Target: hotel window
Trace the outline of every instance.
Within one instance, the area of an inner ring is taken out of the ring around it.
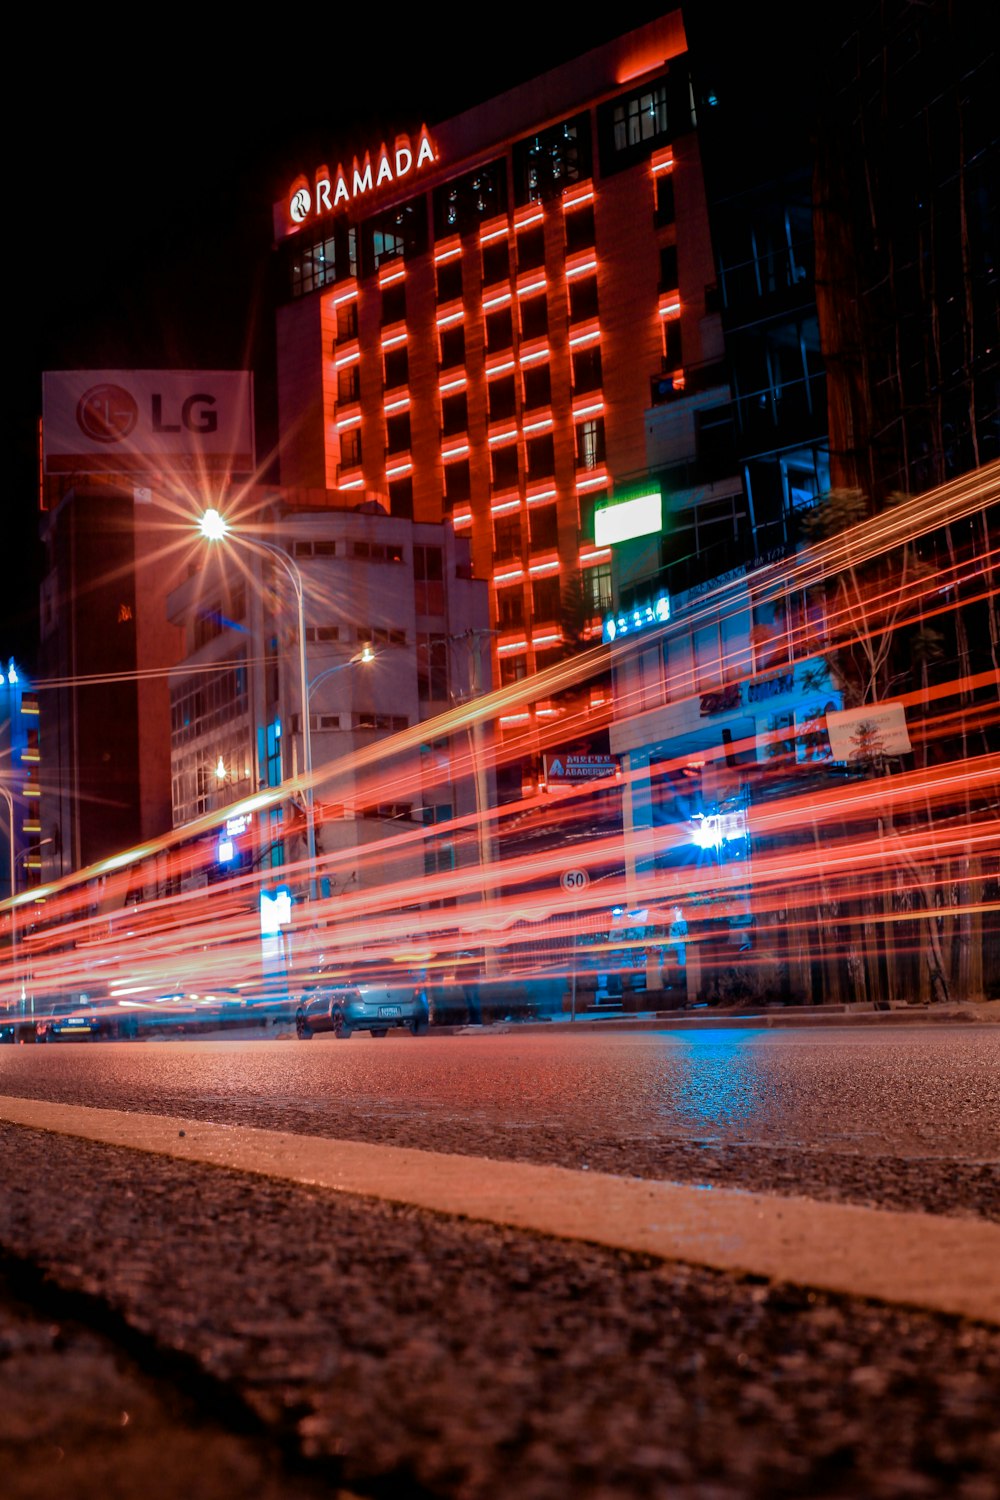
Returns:
[[[373,269],[377,269],[388,261],[404,256],[404,240],[402,234],[374,227],[371,231],[370,245]]]
[[[499,660],[501,685],[508,685],[524,679],[528,674],[527,660],[525,655],[505,656]]]
[[[445,499],[446,510],[450,512],[456,504],[471,500],[471,482],[470,467],[468,459],[447,463],[444,469]]]
[[[514,417],[516,413],[516,400],[515,377],[511,375],[491,380],[488,385],[489,405],[489,421],[493,422]]]
[[[497,517],[494,521],[494,556],[497,561],[505,561],[521,555],[521,545],[522,535],[520,514],[515,514]]]
[[[399,414],[389,416],[386,420],[387,441],[386,450],[389,455],[409,451],[411,444],[411,432],[410,415],[407,411]]]
[[[448,369],[454,366],[465,364],[465,329],[462,323],[440,330],[440,346],[441,356],[440,361],[442,369]]]
[[[338,403],[347,404],[359,401],[360,391],[359,366],[357,363],[337,371],[337,397]]]
[[[649,159],[655,146],[666,143],[694,125],[694,99],[688,72],[683,60],[678,59],[665,74],[655,81],[599,106],[597,110],[597,130],[602,174],[607,176]]]
[[[439,302],[447,302],[460,298],[463,293],[463,271],[461,257],[456,257],[441,264],[437,269],[437,298]]]
[[[667,90],[664,82],[614,105],[613,112],[615,150],[622,151],[643,142],[653,140],[667,132]]]
[[[336,323],[337,327],[336,336],[338,341],[346,341],[358,337],[358,306],[357,299],[355,298],[338,306],[336,310]]]
[[[509,277],[510,271],[509,241],[505,238],[490,242],[482,248],[483,271],[483,285],[488,286]]]
[[[422,253],[427,247],[427,223],[426,198],[422,196],[388,210],[369,220],[362,226],[363,274],[370,274],[381,266],[402,257]]]
[[[594,205],[593,203],[573,209],[565,214],[566,251],[568,255],[595,245],[595,236]]]
[[[384,382],[386,390],[407,384],[408,380],[408,350],[405,344],[384,352]]]
[[[567,185],[591,175],[590,119],[588,113],[582,113],[516,143],[512,151],[516,206],[520,207],[530,202],[539,202],[556,197]]]
[[[680,367],[682,362],[681,322],[680,316],[662,319],[663,345],[663,367],[665,371],[671,371]]]
[[[548,362],[526,367],[523,371],[524,409],[534,409],[551,403],[551,376]]]
[[[535,649],[535,666],[538,673],[562,660],[564,656],[564,649],[561,645],[542,649]]]
[[[309,243],[296,245],[291,263],[291,291],[294,298],[335,282],[336,277],[335,238],[331,235]]]
[[[559,619],[561,612],[561,593],[558,573],[533,580],[531,587],[533,616],[538,621],[553,621]]]
[[[507,206],[507,176],[505,160],[499,159],[482,165],[474,170],[435,189],[433,195],[433,212],[436,238],[444,238],[456,232],[463,233],[479,224],[504,212]]]
[[[530,540],[533,551],[551,550],[558,546],[558,520],[556,504],[533,507],[529,512]]]
[[[595,344],[574,352],[572,357],[573,387],[575,392],[586,393],[600,388],[602,381],[602,366],[600,345]]]
[[[604,462],[605,454],[605,438],[603,418],[599,417],[581,422],[576,429],[577,453],[577,466],[586,469],[594,469]]]
[[[381,293],[381,321],[384,326],[404,320],[406,316],[406,286],[405,281],[399,281],[383,289]]]
[[[390,515],[409,519],[413,518],[413,480],[411,475],[388,481],[389,503]]]
[[[340,469],[350,469],[360,466],[362,462],[362,450],[361,431],[360,426],[340,433]]]
[[[512,442],[491,450],[492,481],[495,490],[505,490],[515,487],[518,482],[518,443]]]
[[[516,242],[518,270],[522,272],[543,267],[545,262],[544,226],[540,224],[518,234]]]
[[[415,610],[418,615],[442,616],[445,612],[443,570],[443,549],[439,546],[416,544],[413,549],[415,594]]]
[[[611,610],[613,601],[612,586],[612,572],[610,563],[592,566],[583,570],[584,593],[587,606],[591,615],[602,615]]]
[[[467,431],[468,423],[468,407],[467,394],[464,390],[458,393],[448,395],[442,398],[442,435],[448,437],[463,434]]]
[[[554,476],[554,445],[552,433],[546,433],[539,436],[528,438],[526,444],[528,478],[532,480]]]
[[[569,285],[570,322],[576,322],[596,317],[598,313],[598,303],[597,280],[594,275],[570,280]]]
[[[520,303],[521,336],[525,341],[546,335],[548,331],[547,300],[545,294],[523,298]]]
[[[508,629],[522,627],[524,623],[524,605],[522,588],[516,587],[498,589],[496,594],[497,604],[497,623],[500,628]]]
[[[678,287],[678,254],[676,245],[669,245],[661,248],[659,252],[660,273],[659,288],[661,292],[675,291]]]
[[[486,343],[487,351],[491,353],[510,348],[512,343],[512,320],[510,307],[507,306],[488,314],[486,320]]]
[[[655,220],[656,226],[666,226],[674,223],[676,215],[675,206],[674,180],[672,171],[663,171],[656,176],[656,199]]]

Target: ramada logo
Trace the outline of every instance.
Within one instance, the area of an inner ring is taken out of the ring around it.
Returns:
[[[297,225],[303,222],[308,218],[311,206],[311,197],[307,188],[300,188],[293,193],[290,203],[290,216]]]
[[[437,159],[425,125],[415,149],[406,135],[397,136],[393,152],[383,142],[373,163],[370,152],[366,152],[362,162],[355,156],[350,174],[340,164],[333,175],[325,166],[317,169],[313,193],[300,177],[290,192],[288,212],[290,219],[297,225],[351,203],[357,198],[397,182]]]
[[[123,440],[132,432],[138,420],[138,405],[131,393],[122,387],[111,383],[104,383],[90,388],[79,400],[76,412],[77,422],[83,433],[91,440],[102,443],[115,443]]]

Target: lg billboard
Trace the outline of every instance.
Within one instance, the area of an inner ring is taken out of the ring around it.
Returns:
[[[252,374],[244,371],[78,371],[46,373],[43,377],[43,461],[46,475],[109,473],[156,473],[179,469],[213,473],[250,474],[254,468]]]

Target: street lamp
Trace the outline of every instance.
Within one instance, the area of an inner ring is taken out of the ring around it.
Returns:
[[[308,684],[307,689],[310,700],[313,693],[320,683],[329,677],[349,667],[360,664],[370,664],[376,660],[376,654],[370,643],[365,643],[361,649],[352,655],[345,661],[333,664],[320,671]]]
[[[279,562],[292,584],[296,600],[297,620],[300,720],[302,738],[304,797],[310,899],[316,899],[316,844],[314,802],[312,780],[312,757],[308,675],[306,654],[304,584],[301,572],[291,557],[280,547],[268,541],[233,532],[224,516],[216,508],[208,508],[200,518],[199,527],[204,538],[210,542],[220,542],[231,536],[251,547],[269,554]]]
[[[9,820],[9,838],[8,843],[10,894],[11,900],[10,914],[11,960],[12,973],[16,984],[17,975],[16,908],[13,899],[16,893],[15,817],[13,795],[7,787],[0,785],[0,794],[7,804]]]

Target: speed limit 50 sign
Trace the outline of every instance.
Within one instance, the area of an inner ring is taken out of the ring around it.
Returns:
[[[589,875],[587,871],[582,869],[570,869],[562,872],[561,877],[561,884],[563,889],[568,892],[582,892],[589,886]]]

